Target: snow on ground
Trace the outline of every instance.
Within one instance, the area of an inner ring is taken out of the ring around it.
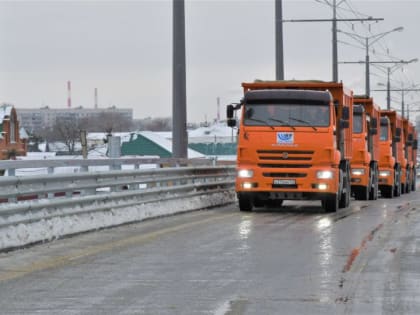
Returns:
[[[233,191],[212,193],[199,196],[148,203],[132,203],[135,205],[125,206],[118,202],[109,202],[102,205],[103,209],[92,211],[92,207],[85,209],[77,204],[77,199],[71,208],[50,208],[47,204],[55,202],[49,199],[21,202],[17,204],[0,204],[0,249],[18,247],[45,240],[49,241],[64,236],[127,223],[140,221],[151,218],[227,204],[235,201],[236,197]],[[221,124],[217,124],[212,126],[199,128],[190,132],[190,137],[207,139],[207,142],[214,142],[216,138],[223,139],[232,136],[232,130]],[[103,133],[90,133],[87,140],[95,144],[95,148],[89,151],[88,158],[106,158],[107,146],[103,144],[103,140],[107,136]],[[143,131],[139,133],[155,142],[167,150],[172,151],[171,133],[159,133],[147,131]],[[53,152],[28,152],[27,156],[18,157],[19,160],[82,159],[82,156],[58,156]],[[40,175],[49,173],[47,168],[16,169],[16,176]],[[56,167],[53,173],[76,173],[81,171],[79,166]],[[25,211],[9,216],[4,213],[23,204],[27,205],[32,211]],[[135,137],[135,133],[114,133],[113,136],[121,136],[121,142],[129,141],[131,137]],[[203,155],[189,148],[188,153],[188,158],[207,158]],[[109,166],[88,167],[90,171],[109,171]],[[219,160],[235,161],[236,156],[219,156]],[[144,164],[139,168],[157,168],[156,164]],[[134,165],[123,165],[123,169],[133,169]],[[35,211],[36,205],[41,205],[40,211]],[[60,214],[60,216],[50,218],[52,214]]]
[[[207,136],[211,137],[215,136],[222,137],[230,137],[231,135],[232,128],[228,127],[225,122],[218,122],[211,125],[204,127],[200,127],[196,129],[192,130],[188,132],[189,137],[200,137]]]
[[[192,143],[225,143],[236,142],[236,135],[237,131],[227,126],[225,122],[220,122],[204,127],[200,127],[194,130],[188,131],[189,142]]]
[[[34,205],[36,203],[41,204],[45,209],[38,211],[27,211],[8,217],[6,216],[0,217],[0,249],[14,248],[42,241],[50,241],[66,235],[70,235],[128,223],[142,221],[146,219],[154,218],[189,211],[197,210],[215,206],[219,206],[234,202],[235,198],[234,191],[228,192],[219,192],[179,199],[173,199],[150,203],[143,204],[139,202],[137,204],[128,206],[121,205],[120,202],[109,202],[102,205],[90,206],[85,209],[77,204],[77,198],[71,208],[61,208],[53,210],[48,209],[49,200],[42,200],[28,203]],[[9,210],[10,206],[6,205],[0,205],[0,213],[4,211]],[[47,218],[53,214],[61,216]]]
[[[166,150],[170,152],[172,152],[172,141],[168,140],[154,132],[148,131],[142,131],[138,133],[149,139],[157,144]],[[202,154],[193,150],[189,149],[188,150],[188,158],[203,158],[206,157]]]

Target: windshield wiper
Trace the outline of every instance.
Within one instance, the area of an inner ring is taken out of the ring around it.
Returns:
[[[295,127],[290,124],[289,123],[282,120],[273,118],[269,118],[269,120],[275,121],[283,124],[287,126],[293,128],[291,129],[295,130]]]
[[[263,123],[264,124],[270,127],[274,130],[275,128],[270,124],[266,121],[264,120],[253,118],[245,118],[246,120],[250,120]]]
[[[304,123],[309,126],[313,128],[316,132],[317,130],[318,129],[309,122],[305,120],[298,119],[293,117],[290,117],[288,118],[298,122]]]

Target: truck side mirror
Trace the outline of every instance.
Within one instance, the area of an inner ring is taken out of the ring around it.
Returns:
[[[394,136],[393,142],[400,142],[401,140],[400,136],[396,136],[395,138]]]
[[[396,128],[396,137],[401,137],[401,128]]]
[[[347,120],[341,119],[339,123],[340,125],[340,129],[350,128],[349,127],[349,121]]]
[[[349,108],[347,107],[343,107],[342,114],[342,119],[347,120],[349,120],[350,116]]]
[[[228,120],[233,118],[234,112],[234,106],[232,105],[227,105],[226,114]]]
[[[377,128],[378,121],[377,118],[371,118],[371,120],[370,124],[371,128]]]
[[[377,135],[378,131],[377,128],[371,128],[370,130],[370,134],[373,135]]]
[[[408,136],[408,141],[413,141],[413,135],[411,132]]]
[[[413,142],[413,150],[417,150],[418,148],[418,142],[416,138]]]
[[[230,127],[235,127],[236,125],[236,119],[231,119],[233,118],[227,120],[227,126]]]

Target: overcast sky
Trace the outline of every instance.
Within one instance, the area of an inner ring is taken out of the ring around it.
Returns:
[[[65,108],[67,98],[66,81],[72,81],[72,105],[90,108],[94,107],[94,88],[98,88],[100,107],[116,106],[133,108],[135,118],[172,116],[172,1],[165,0],[101,1],[0,1],[0,101],[13,103],[17,108],[36,108],[47,105],[53,108]],[[274,0],[186,0],[186,28],[187,74],[187,120],[194,122],[215,119],[217,111],[217,97],[221,98],[221,117],[225,116],[225,104],[239,100],[241,96],[241,82],[257,79],[273,80],[275,76],[274,41]],[[420,0],[392,1],[366,1],[347,0],[340,4],[339,17],[355,18],[354,10],[367,16],[386,19],[380,23],[371,23],[369,34],[367,23],[339,23],[339,28],[347,32],[354,32],[362,36],[369,36],[403,26],[405,31],[391,33],[371,47],[371,60],[389,60],[386,51],[394,58],[408,60],[420,57]],[[285,79],[332,79],[331,55],[331,23],[284,23]],[[325,4],[326,0],[283,0],[283,19],[332,18],[332,8]],[[339,65],[339,78],[357,94],[364,94],[364,65]],[[339,61],[354,61],[365,60],[365,50],[356,40],[339,33],[339,50]],[[393,87],[420,82],[420,62],[395,70],[392,76]],[[386,83],[385,71],[372,66],[371,89],[380,88],[378,82]],[[385,92],[371,92],[381,106],[386,107]],[[413,92],[406,95],[406,103],[420,102],[420,93]],[[393,91],[393,107],[400,109],[401,95]]]

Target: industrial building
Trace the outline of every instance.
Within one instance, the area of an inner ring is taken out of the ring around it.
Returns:
[[[96,119],[105,114],[112,114],[121,117],[123,120],[132,122],[133,118],[133,109],[125,108],[117,108],[114,106],[107,108],[93,108],[86,109],[82,107],[68,108],[51,108],[47,107],[37,108],[16,108],[17,115],[21,126],[25,128],[27,131],[32,132],[35,130],[40,130],[51,129],[57,121],[62,119],[79,121],[85,119],[87,120],[92,119]]]

